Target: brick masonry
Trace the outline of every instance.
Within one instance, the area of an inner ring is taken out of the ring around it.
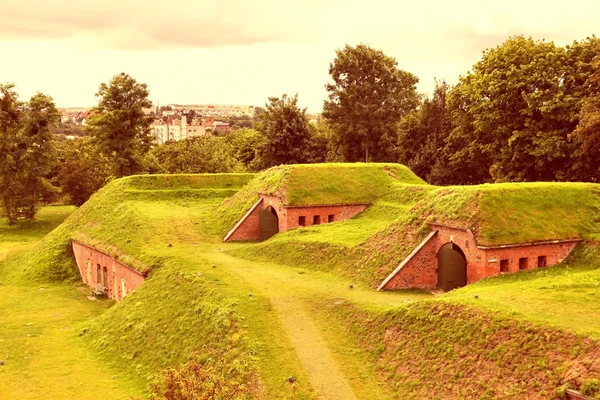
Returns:
[[[350,219],[367,208],[369,204],[350,204],[328,205],[298,206],[290,206],[284,205],[278,196],[271,195],[259,194],[262,201],[247,213],[242,219],[228,234],[223,241],[232,241],[255,240],[259,240],[259,211],[271,207],[274,209],[278,217],[278,224],[279,232],[283,232],[301,227],[322,224]],[[304,225],[300,225],[303,221]],[[302,222],[301,217],[304,217]]]
[[[83,282],[93,288],[97,288],[98,284],[102,284],[106,289],[105,293],[110,298],[119,301],[136,289],[144,282],[144,275],[132,269],[103,252],[86,245],[75,240],[72,240],[72,246],[75,257]]]
[[[565,259],[581,240],[552,241],[501,246],[478,246],[474,236],[470,230],[435,224],[430,224],[434,233],[427,237],[414,252],[405,259],[382,283],[378,289],[383,290],[413,288],[431,289],[437,285],[437,256],[440,249],[443,245],[452,242],[462,250],[465,256],[467,264],[467,284],[503,273],[516,272],[523,269],[532,269],[554,265]]]

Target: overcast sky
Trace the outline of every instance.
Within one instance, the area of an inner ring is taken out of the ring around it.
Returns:
[[[373,0],[364,1],[348,0],[175,0],[158,2],[147,0],[0,0],[0,82],[14,82],[23,101],[38,91],[52,95],[59,107],[95,105],[98,86],[120,72],[125,72],[149,86],[152,102],[157,103],[201,104],[212,103],[264,105],[269,96],[299,93],[300,104],[313,112],[321,112],[330,63],[335,58],[335,50],[349,44],[365,43],[396,58],[400,68],[418,75],[420,92],[431,93],[435,77],[454,83],[480,58],[482,50],[500,44],[509,36],[519,34],[554,41],[561,46],[600,32],[600,0],[547,1],[525,0],[483,1],[479,0],[431,1]]]

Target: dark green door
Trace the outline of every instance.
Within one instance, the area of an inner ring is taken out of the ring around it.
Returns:
[[[459,247],[452,243],[446,243],[440,250],[438,254],[438,287],[442,288],[445,291],[449,291],[466,285],[466,271],[466,260],[462,251]]]
[[[263,241],[268,239],[279,232],[278,225],[278,217],[275,210],[270,206],[265,209],[259,211],[259,240]]]

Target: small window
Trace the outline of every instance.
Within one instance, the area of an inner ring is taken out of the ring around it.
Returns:
[[[538,267],[546,267],[547,263],[546,256],[538,256]]]
[[[102,282],[102,272],[100,264],[97,264],[97,284],[101,284]]]
[[[528,259],[526,258],[520,258],[519,261],[519,269],[522,270],[526,270],[528,267]]]
[[[320,223],[320,215],[317,215],[313,216],[313,225],[319,225]]]
[[[299,216],[298,222],[299,226],[305,226],[306,224],[306,217],[304,216]]]
[[[334,214],[330,214],[329,216],[328,214],[328,221],[329,223],[334,222],[335,218],[335,215]]]
[[[508,259],[504,259],[500,261],[500,272],[508,272],[509,270],[509,261]]]

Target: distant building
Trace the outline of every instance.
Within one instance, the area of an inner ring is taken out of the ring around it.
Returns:
[[[213,127],[214,127],[214,131],[218,133],[222,132],[226,132],[230,130],[230,124],[228,123],[217,121],[215,121]]]
[[[194,105],[183,105],[171,104],[170,106],[174,111],[186,113],[192,110],[194,110],[196,114],[206,117],[235,117],[248,116],[253,117],[255,112],[255,107],[247,105],[222,105],[216,104]]]
[[[162,120],[155,120],[151,126],[151,133],[154,139],[157,144],[163,144],[169,141],[178,141],[194,137],[205,136],[207,132],[204,125],[197,120],[188,125],[186,116],[184,115],[180,118],[169,117],[166,122]]]

